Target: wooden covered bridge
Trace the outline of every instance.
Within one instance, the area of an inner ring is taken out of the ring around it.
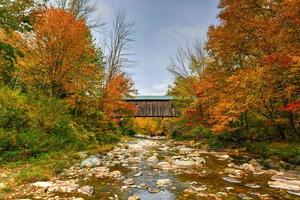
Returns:
[[[175,110],[174,103],[174,98],[171,96],[136,96],[132,98],[125,98],[124,100],[130,103],[132,103],[136,105],[138,110],[134,117],[177,117],[179,113]]]

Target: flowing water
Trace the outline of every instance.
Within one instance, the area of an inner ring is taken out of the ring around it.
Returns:
[[[300,199],[297,195],[300,195],[297,187],[300,186],[300,172],[293,172],[294,176],[287,179],[295,181],[285,189],[271,188],[268,183],[274,175],[282,173],[276,170],[268,169],[263,168],[258,162],[250,157],[242,156],[232,157],[223,152],[218,152],[202,150],[190,145],[171,141],[162,140],[137,139],[130,142],[121,144],[113,150],[105,155],[97,155],[101,162],[101,166],[109,169],[108,174],[117,171],[121,172],[121,176],[117,178],[111,177],[102,174],[104,177],[90,176],[85,175],[90,171],[84,171],[78,166],[76,166],[61,176],[60,179],[75,179],[80,186],[88,185],[93,187],[93,193],[89,195],[81,194],[75,191],[69,192],[52,192],[51,195],[45,196],[32,194],[26,197],[34,199],[42,196],[45,199],[73,199],[80,198],[92,200],[101,199],[134,199],[133,195],[143,200],[204,199]],[[160,180],[161,183],[156,182]]]

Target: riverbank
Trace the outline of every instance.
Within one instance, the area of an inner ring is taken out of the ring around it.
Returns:
[[[216,151],[199,148],[199,143],[166,140],[136,139],[132,141],[122,142],[109,151],[101,153],[79,153],[82,157],[71,166],[66,168],[60,173],[46,181],[34,181],[19,185],[7,194],[12,198],[49,199],[117,199],[177,199],[297,199],[300,194],[300,171],[279,169],[263,166],[260,160],[239,152],[227,151]]]
[[[10,194],[14,193],[18,186],[38,181],[47,181],[52,179],[61,173],[66,169],[74,165],[79,162],[89,154],[102,154],[112,150],[117,143],[112,141],[101,144],[93,144],[84,146],[83,151],[78,151],[78,149],[69,148],[61,149],[61,151],[51,151],[41,155],[37,157],[30,157],[26,159],[12,159],[12,161],[2,161],[0,165],[0,199],[10,199]],[[125,136],[120,136],[118,141],[123,142],[132,140],[132,138]]]

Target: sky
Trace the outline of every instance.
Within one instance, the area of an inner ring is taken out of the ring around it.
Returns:
[[[166,94],[169,85],[171,85],[174,77],[167,69],[170,63],[170,58],[175,55],[178,46],[184,46],[188,43],[197,39],[205,43],[207,30],[209,26],[218,23],[217,17],[218,9],[217,10],[218,0],[97,0],[97,11],[103,21],[107,23],[105,29],[108,29],[116,12],[121,9],[126,11],[129,21],[134,22],[134,28],[135,32],[133,36],[134,40],[131,51],[132,55],[131,57],[136,63],[136,65],[127,70],[130,74],[140,95],[162,95]],[[98,39],[102,37],[104,33],[96,33],[95,31],[94,36]]]

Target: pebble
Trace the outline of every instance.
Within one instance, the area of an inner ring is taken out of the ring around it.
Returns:
[[[241,183],[241,181],[231,177],[223,177],[222,179],[225,181],[232,183]]]

